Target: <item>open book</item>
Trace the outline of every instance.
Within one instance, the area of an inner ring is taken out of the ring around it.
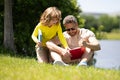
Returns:
[[[85,51],[85,48],[83,47],[79,48],[81,47],[77,48],[76,48],[69,50],[69,51],[72,57],[71,56],[71,60],[77,59],[81,58]]]

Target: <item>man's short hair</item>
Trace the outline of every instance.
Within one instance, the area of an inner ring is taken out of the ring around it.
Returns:
[[[65,17],[63,21],[63,25],[67,23],[77,23],[77,19],[72,15],[69,15]]]

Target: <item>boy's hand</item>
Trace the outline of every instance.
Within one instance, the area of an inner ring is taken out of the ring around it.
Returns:
[[[69,50],[65,49],[65,51],[62,56],[64,60],[69,62],[71,58],[71,54],[70,54]]]
[[[37,44],[39,47],[43,45],[41,44],[43,43],[39,42]]]

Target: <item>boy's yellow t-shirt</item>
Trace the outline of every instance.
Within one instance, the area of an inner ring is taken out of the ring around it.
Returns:
[[[52,27],[45,26],[40,23],[38,23],[38,24],[35,28],[33,32],[32,36],[38,37],[38,33],[39,29],[41,30],[42,34],[42,43],[45,47],[46,46],[46,42],[50,40],[55,36],[58,35],[60,41],[64,47],[65,48],[69,47],[68,46],[66,40],[63,35],[61,25],[60,24],[51,26]],[[33,37],[33,39],[34,39],[34,38]]]

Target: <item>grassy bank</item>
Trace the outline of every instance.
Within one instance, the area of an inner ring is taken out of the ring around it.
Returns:
[[[113,32],[111,33],[106,33],[106,38],[110,40],[120,40],[120,31],[119,33]]]
[[[82,67],[76,68],[76,66],[63,67],[61,66],[56,66],[49,64],[38,64],[34,58],[27,58],[13,57],[6,55],[2,55],[4,54],[0,55],[0,80],[120,80],[120,70],[114,70],[100,69],[92,67]]]
[[[116,29],[118,30],[113,30],[113,31],[109,33],[105,33],[104,36],[105,34],[105,39],[112,40],[120,40],[120,30]]]

